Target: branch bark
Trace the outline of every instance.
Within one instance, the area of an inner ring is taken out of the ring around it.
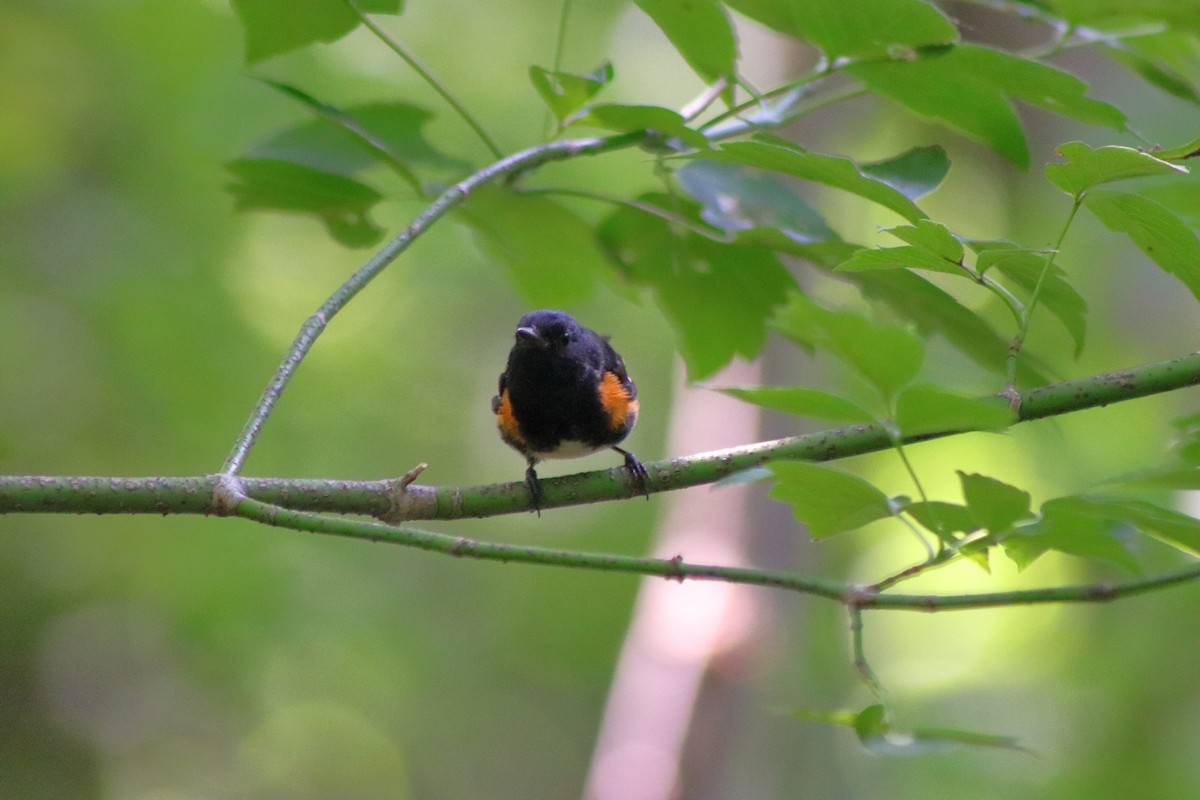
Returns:
[[[298,511],[369,515],[392,524],[418,520],[480,518],[533,510],[523,481],[467,487],[435,487],[409,483],[410,476],[390,480],[364,481],[237,478],[241,491],[254,500]],[[213,500],[222,475],[179,477],[0,476],[0,513],[226,514]],[[893,445],[881,424],[845,426],[824,431],[646,464],[651,492],[662,492],[704,485],[773,460],[829,461],[886,449]],[[1017,395],[1019,423],[1200,385],[1200,356],[1198,352],[1177,359],[1040,387]],[[545,509],[634,497],[639,494],[622,467],[542,480]],[[950,430],[907,438],[906,444],[964,433]]]
[[[886,593],[878,588],[803,577],[787,572],[685,562],[683,555],[662,559],[503,544],[318,512],[370,514],[387,519],[425,514],[440,520],[529,510],[529,500],[521,482],[463,489],[407,486],[416,471],[396,480],[368,482],[247,479],[227,475],[143,478],[0,476],[0,513],[190,513],[236,516],[276,527],[395,544],[460,557],[658,576],[674,580],[714,580],[782,589],[831,599],[853,610],[877,609],[943,611],[1030,604],[1103,602],[1200,579],[1200,562],[1170,572],[1116,584],[1094,584],[1003,592],[937,596]],[[860,425],[649,464],[651,490],[658,492],[703,484],[774,459],[828,460],[884,449],[891,444],[880,425]],[[1042,387],[1020,395],[1019,420],[1028,421],[1200,384],[1200,352],[1179,359]],[[634,496],[636,490],[625,484],[622,468],[546,480],[543,508]],[[948,431],[912,438],[917,442],[962,432]]]

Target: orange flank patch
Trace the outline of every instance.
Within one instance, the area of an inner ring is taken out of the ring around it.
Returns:
[[[520,432],[518,423],[513,414],[511,403],[507,390],[499,396],[499,403],[496,409],[497,424],[502,436],[506,441],[518,445],[523,444],[524,440]]]
[[[630,398],[629,393],[615,373],[607,372],[603,376],[599,389],[601,404],[608,416],[611,428],[618,429],[633,423],[631,418],[635,419],[638,411],[638,401]]]

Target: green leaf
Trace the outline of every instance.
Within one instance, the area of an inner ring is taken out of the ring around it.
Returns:
[[[737,54],[737,46],[731,21],[722,7],[716,0],[635,0],[636,5],[649,15],[692,69],[708,84],[720,78],[732,78]]]
[[[780,139],[760,135],[753,141],[730,142],[716,149],[696,154],[691,158],[737,164],[773,171],[847,191],[888,208],[913,223],[925,217],[924,213],[905,195],[882,181],[868,176],[850,159],[811,152]]]
[[[924,357],[924,349],[922,341],[905,327],[893,325],[875,325],[863,317],[849,312],[834,312],[820,307],[798,293],[794,293],[789,304],[776,316],[775,325],[781,332],[807,345],[826,349],[872,383],[884,398],[889,398],[916,376]]]
[[[371,208],[383,198],[376,190],[357,180],[288,161],[269,159],[246,158],[230,162],[227,167],[236,180],[227,187],[234,197],[237,211],[262,209],[313,214],[323,221],[335,239],[349,247],[366,247],[382,239],[384,231],[373,223],[369,215]]]
[[[787,711],[789,715],[798,719],[826,724],[853,728],[860,713],[850,710],[843,710],[831,711],[800,708]]]
[[[1106,227],[1129,236],[1146,255],[1163,269],[1177,278],[1200,300],[1200,242],[1190,228],[1162,204],[1141,195],[1105,190],[1088,192],[1083,203]]]
[[[1106,183],[1132,178],[1168,174],[1187,174],[1186,168],[1164,161],[1149,154],[1132,148],[1120,146],[1108,146],[1093,148],[1081,142],[1073,141],[1059,146],[1055,151],[1068,161],[1064,164],[1055,163],[1047,164],[1045,171],[1047,179],[1072,196],[1079,197],[1092,187]]]
[[[349,118],[356,121],[373,143],[399,161],[408,164],[424,164],[450,170],[464,170],[470,166],[470,162],[445,154],[432,145],[426,137],[423,126],[435,117],[430,111],[404,103],[371,103],[348,107],[345,112]]]
[[[1034,250],[1023,248],[1005,240],[968,240],[967,245],[976,253],[975,266],[976,272],[980,275],[986,275],[991,269],[999,267],[1000,273],[1013,262],[1020,265],[1022,274],[1028,268],[1044,268],[1048,256],[1053,254],[1053,250]],[[1062,273],[1061,268],[1051,264],[1052,269]]]
[[[955,43],[959,38],[954,25],[932,5],[921,0],[807,0],[803,2],[773,3],[768,0],[732,0],[728,6],[779,31],[814,43],[831,59],[838,57],[867,58],[901,54],[925,47]]]
[[[1172,466],[1163,468],[1153,468],[1124,475],[1113,483],[1119,486],[1127,486],[1148,487],[1181,491],[1200,491],[1200,467],[1194,466]]]
[[[1166,182],[1157,182],[1139,189],[1138,193],[1164,205],[1194,229],[1200,229],[1200,193],[1197,189],[1194,181],[1186,179]]]
[[[657,106],[640,105],[600,104],[587,108],[588,114],[570,119],[571,124],[579,123],[617,132],[629,132],[646,130],[656,134],[659,140],[656,146],[668,150],[691,149],[703,150],[710,145],[706,135],[688,127],[682,116],[673,110]]]
[[[942,183],[950,167],[950,161],[945,151],[940,145],[913,148],[898,156],[880,161],[861,164],[860,168],[863,174],[881,181],[900,192],[906,197],[914,201],[927,194]]]
[[[884,230],[909,244],[903,247],[867,249],[861,250],[837,267],[837,271],[855,271],[904,268],[923,269],[951,274],[960,277],[973,277],[962,266],[963,244],[942,225],[927,219],[923,219],[911,226],[899,226]]]
[[[773,243],[772,237],[762,235],[773,232],[800,246],[837,239],[836,235],[798,193],[792,185],[774,174],[730,164],[697,159],[689,162],[675,173],[680,186],[702,206],[701,219],[729,235],[738,235],[750,231],[758,231],[757,241],[766,244]]]
[[[958,471],[965,502],[978,526],[986,529],[993,535],[1003,534],[1017,522],[1031,517],[1030,496],[1027,492],[998,480],[978,474],[968,474]]]
[[[340,109],[324,104],[294,87],[268,81],[268,84],[310,107],[320,118],[290,127],[253,146],[247,154],[252,157],[291,161],[321,170],[349,176],[377,165],[383,165],[394,170],[419,193],[423,189],[409,168],[416,165],[425,165],[445,170],[463,170],[469,166],[468,162],[447,155],[434,148],[424,136],[423,127],[434,116],[424,109],[401,103],[367,104]]]
[[[902,433],[908,435],[953,431],[1002,431],[1017,421],[1016,414],[1005,399],[999,397],[983,398],[965,396],[930,386],[910,386],[901,391],[897,398],[896,422]]]
[[[544,196],[524,194],[486,185],[473,192],[467,202],[455,212],[475,231],[485,252],[505,266],[521,294],[535,307],[558,307],[576,305],[589,295],[598,276],[607,270],[607,262],[590,225],[560,204]]]
[[[233,8],[246,32],[245,60],[250,64],[318,42],[332,42],[343,37],[361,24],[361,18],[342,0],[308,0],[301,5],[292,0],[232,0]],[[357,6],[365,13],[400,14],[402,10],[402,0],[356,0]]]
[[[1200,556],[1200,521],[1189,515],[1146,502],[1129,500],[1122,502],[1120,506],[1126,517],[1135,523],[1144,532],[1176,548],[1193,556]]]
[[[1200,413],[1193,413],[1174,420],[1171,424],[1175,431],[1171,444],[1171,452],[1185,465],[1200,467]]]
[[[1031,296],[1046,266],[1047,252],[1020,249],[1010,243],[973,241],[968,244],[977,251],[976,268],[981,275],[993,268],[1023,289],[1027,296]],[[1040,289],[1039,302],[1060,321],[1075,343],[1075,357],[1079,356],[1084,345],[1087,325],[1087,305],[1083,298],[1070,283],[1062,269],[1052,263]]]
[[[992,748],[1017,751],[1029,754],[1031,750],[1021,745],[1016,737],[956,729],[936,727],[922,727],[913,729],[909,735],[899,737],[900,743],[906,743],[910,736],[914,743],[905,746],[903,752],[891,754],[908,755],[917,755],[927,752],[936,752],[960,746]],[[898,737],[892,736],[894,743]]]
[[[762,348],[767,338],[766,321],[785,300],[795,281],[773,252],[763,247],[719,242],[690,233],[681,233],[668,221],[639,209],[624,207],[614,212],[600,224],[599,237],[611,258],[630,281],[653,289],[655,298],[674,330],[691,380],[710,376],[737,355],[753,359]],[[660,209],[662,214],[700,226],[698,206],[685,198],[651,194],[638,198],[639,204]]]
[[[887,233],[909,244],[926,250],[948,261],[960,263],[964,256],[963,244],[944,225],[927,219],[923,219],[911,226],[901,226],[885,229]]]
[[[751,359],[758,355],[766,341],[765,321],[785,299],[787,291],[795,285],[794,280],[772,252],[763,248],[724,245],[693,236],[685,245],[689,260],[682,270],[659,269],[648,280],[655,288],[655,298],[680,338],[680,351],[692,380],[708,377],[727,364],[736,355]]]
[[[922,501],[909,504],[903,510],[922,526],[944,541],[953,541],[953,533],[969,533],[979,529],[980,525],[966,506],[940,501]]]
[[[828,724],[852,728],[864,748],[874,755],[895,757],[900,756],[916,756],[947,751],[963,746],[996,748],[1028,752],[1014,737],[1003,736],[948,728],[933,727],[917,728],[910,731],[898,731],[890,723],[886,709],[882,705],[874,704],[857,713],[846,711],[827,712],[800,710],[791,713],[798,718]]]
[[[822,538],[861,527],[871,522],[891,515],[890,506],[886,495],[863,479],[826,467],[804,462],[779,462],[768,465],[778,480],[770,493],[771,498],[791,505],[796,520],[806,524],[813,538]]]
[[[1040,518],[1032,524],[1018,527],[1002,541],[1005,552],[1020,569],[1025,569],[1045,552],[1055,551],[1112,564],[1132,572],[1139,572],[1139,566],[1129,551],[1126,542],[1134,526],[1127,521],[1117,518],[1107,510],[1085,499],[1076,497],[1063,497],[1048,501],[1042,506]]]
[[[962,277],[970,277],[969,273],[958,263],[949,261],[923,248],[911,246],[865,249],[858,250],[848,259],[835,268],[840,272],[848,272],[901,269],[920,269],[944,273]]]
[[[711,485],[715,488],[723,488],[728,486],[743,485],[773,479],[773,474],[766,466],[759,466],[736,471],[725,476]]]
[[[884,738],[890,732],[891,728],[885,707],[880,704],[873,704],[863,709],[853,720],[853,728],[861,743],[865,746],[870,742]]]
[[[980,366],[996,374],[1005,374],[1008,341],[977,314],[964,306],[954,297],[922,276],[906,270],[845,272],[843,278],[856,284],[870,301],[884,304],[894,313],[910,320],[924,337],[939,334],[949,343]],[[1027,352],[1018,363],[1018,379],[1024,385],[1040,385],[1047,382],[1045,375],[1035,368]]]
[[[1200,520],[1183,513],[1141,500],[1117,499],[1073,498],[1080,508],[1097,516],[1119,522],[1129,522],[1141,531],[1193,556],[1200,556]]]
[[[1200,106],[1200,95],[1186,77],[1173,69],[1127,47],[1110,46],[1103,49],[1116,62],[1132,70],[1144,80],[1175,97]]]
[[[943,51],[924,53],[917,59],[869,62],[849,65],[845,70],[876,92],[924,116],[935,118],[986,143],[1018,165],[1027,166],[1029,158],[1027,144],[1011,102],[1018,100],[1085,122],[1124,130],[1126,121],[1123,113],[1109,104],[1085,97],[1087,85],[1072,75],[1041,63],[980,45],[966,44]]]
[[[296,87],[276,81],[264,80],[267,85],[306,106],[318,116],[319,120],[332,128],[318,127],[316,135],[324,134],[323,151],[313,152],[313,146],[318,143],[311,129],[307,135],[308,151],[298,150],[297,136],[293,128],[291,146],[293,159],[322,169],[331,162],[330,156],[345,158],[350,152],[387,165],[392,168],[419,194],[422,189],[420,183],[402,160],[396,158],[389,150],[386,144],[375,136],[353,117],[340,109],[325,103]],[[261,154],[268,157],[277,156],[269,151]],[[419,136],[419,128],[423,118],[416,121]]]
[[[726,394],[762,407],[798,416],[819,418],[842,422],[867,423],[874,421],[874,416],[852,400],[830,392],[802,387],[766,387],[762,388],[732,388],[720,390]]]
[[[613,79],[614,72],[611,63],[606,61],[594,71],[583,76],[565,72],[547,70],[537,66],[531,66],[529,72],[530,79],[534,87],[560,123],[583,106]]]
[[[1186,143],[1175,147],[1156,150],[1154,154],[1157,158],[1168,161],[1183,160],[1200,157],[1200,138],[1196,138]]]
[[[1121,0],[1052,0],[1053,10],[1064,19],[1072,23],[1105,26],[1127,24],[1132,21],[1155,21],[1166,23],[1172,28],[1200,32],[1200,4],[1195,0],[1140,0],[1135,5]]]

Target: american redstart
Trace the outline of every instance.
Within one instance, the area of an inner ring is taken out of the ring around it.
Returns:
[[[606,338],[580,325],[572,316],[560,311],[537,309],[520,318],[515,334],[516,340],[499,381],[499,393],[491,402],[502,439],[528,459],[525,481],[535,509],[540,513],[542,489],[534,466],[543,459],[584,457],[607,447],[621,454],[638,490],[649,497],[646,469],[633,454],[617,446],[631,432],[638,415],[637,387],[628,375],[623,361]]]

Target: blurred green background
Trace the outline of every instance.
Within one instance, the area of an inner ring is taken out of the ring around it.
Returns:
[[[213,519],[0,517],[0,798],[579,797],[638,582],[631,577],[484,564]],[[312,220],[233,213],[223,163],[305,112],[249,76],[284,78],[337,103],[403,99],[438,111],[428,135],[443,150],[484,161],[476,141],[395,58],[364,33],[246,70],[237,20],[222,1],[7,0],[0,8],[0,473],[166,475],[214,472],[299,324],[365,257],[335,245]],[[769,631],[733,663],[716,662],[696,717],[714,730],[695,737],[689,797],[1183,798],[1200,794],[1200,618],[1194,586],[1106,606],[868,617],[868,651],[905,724],[958,726],[1014,735],[1040,755],[970,750],[899,761],[866,756],[845,732],[792,719],[787,709],[860,707],[869,701],[850,668],[842,610],[811,599],[761,593]],[[520,479],[523,463],[496,438],[488,405],[523,302],[463,229],[446,223],[423,239],[332,323],[272,417],[246,471],[258,476],[380,478],[429,462],[423,480],[444,486]],[[510,151],[538,141],[547,119],[524,75],[530,63],[550,64],[559,6],[547,0],[417,2],[391,29],[443,78]],[[971,437],[913,451],[935,492],[952,493],[958,465],[1054,493],[1155,461],[1174,417],[1195,409],[1195,391],[1085,413],[999,437]],[[952,180],[926,204],[933,215],[992,228],[962,232],[1046,242],[1063,218],[1065,200],[978,147],[866,101],[806,122],[805,141],[869,159],[918,143],[949,141]],[[1196,348],[1194,301],[1125,246],[1084,219],[1063,260],[1092,305],[1092,339],[1081,361],[1058,366],[1071,377],[1171,357]],[[583,71],[609,56],[617,67],[617,99],[680,105],[700,88],[644,19],[616,0],[578,4],[564,66]],[[631,446],[646,460],[664,457],[677,370],[670,332],[652,304],[631,303],[606,288],[574,313],[615,338],[647,399]],[[668,498],[437,527],[468,536],[594,550],[645,553]],[[875,578],[918,557],[909,541],[872,530],[814,548],[759,489],[752,514],[766,566],[828,577]],[[1083,53],[1068,62],[1165,145],[1194,135],[1195,114]],[[1021,578],[999,563],[994,579],[969,569],[930,576],[925,589],[995,588],[1095,579],[1098,574],[1071,560],[1047,558]],[[640,153],[551,167],[552,177],[626,192],[650,176]],[[1080,130],[1031,114],[1035,165]],[[394,231],[421,209],[413,197],[388,200],[376,219]],[[877,222],[852,205],[837,220],[843,235],[869,237]],[[898,483],[897,466],[883,457],[858,463],[880,481]],[[768,368],[785,377],[797,359],[777,350]],[[546,474],[610,465],[599,458]],[[769,419],[771,435],[795,430]]]

